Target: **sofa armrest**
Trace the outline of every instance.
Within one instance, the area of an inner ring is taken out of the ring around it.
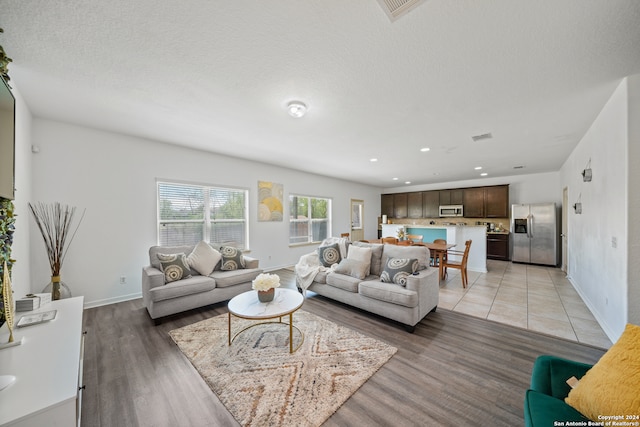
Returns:
[[[568,395],[571,388],[565,381],[574,376],[578,379],[582,378],[592,365],[565,359],[554,356],[544,355],[538,357],[535,362],[532,370],[531,381],[531,389],[559,399],[563,399]]]
[[[149,293],[151,289],[156,287],[163,286],[165,283],[164,273],[156,268],[151,266],[147,266],[142,268],[142,289],[143,303],[148,308],[150,300]]]
[[[244,255],[243,256],[243,257],[245,261],[245,267],[248,269],[252,269],[259,268],[259,260],[255,258]]]
[[[439,302],[439,276],[438,269],[432,268],[428,268],[419,271],[417,275],[410,275],[407,279],[406,289],[414,291],[418,294],[418,298],[420,310],[420,319],[436,308]]]
[[[411,275],[407,277],[406,289],[415,291],[419,293],[424,291],[429,285],[430,282],[433,287],[433,276],[435,273],[436,283],[437,283],[438,270],[433,268],[426,268],[428,269],[420,270],[417,274]]]

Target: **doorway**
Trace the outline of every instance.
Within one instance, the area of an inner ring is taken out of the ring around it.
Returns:
[[[567,274],[568,274],[568,258],[567,254],[568,248],[567,234],[568,222],[568,188],[564,186],[563,193],[562,205],[561,220],[561,235],[560,233],[561,241],[561,256],[562,260],[561,265],[561,270]]]
[[[364,238],[364,220],[363,216],[364,212],[364,200],[351,199],[351,212],[350,216],[351,224],[350,238],[353,242],[365,239]]]

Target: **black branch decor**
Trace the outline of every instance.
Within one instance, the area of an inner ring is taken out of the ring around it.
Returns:
[[[76,216],[76,207],[71,207],[58,202],[51,204],[47,204],[40,202],[35,204],[28,204],[30,210],[35,220],[44,241],[50,267],[51,271],[51,282],[53,283],[52,296],[53,299],[59,299],[60,295],[60,272],[67,252],[84,217],[86,209],[82,212],[82,215],[74,228],[74,219]],[[56,293],[56,283],[57,285],[57,294]]]

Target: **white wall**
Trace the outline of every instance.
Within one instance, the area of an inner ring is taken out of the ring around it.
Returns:
[[[271,269],[295,264],[301,255],[314,250],[314,246],[288,247],[288,193],[331,197],[333,202],[333,235],[350,230],[350,198],[365,200],[365,238],[377,238],[377,218],[380,207],[379,188],[319,176],[133,137],[36,118],[33,129],[34,142],[41,150],[33,156],[33,201],[51,202],[56,201],[86,210],[85,218],[70,248],[62,270],[62,278],[71,288],[74,295],[84,295],[87,305],[98,305],[135,297],[140,293],[141,267],[148,264],[148,248],[156,243],[156,178],[246,188],[250,190],[250,255],[259,258],[261,267]],[[258,180],[283,183],[285,192],[285,222],[257,222],[257,184]],[[34,290],[40,290],[50,280],[42,240],[32,221],[31,230],[31,266]],[[119,284],[120,275],[127,276],[127,285]]]
[[[562,200],[562,188],[560,184],[560,177],[559,172],[551,172],[547,173],[530,174],[498,178],[483,178],[471,180],[455,181],[446,183],[406,186],[384,189],[383,193],[423,191],[457,188],[463,188],[481,186],[504,185],[509,184],[509,199],[510,204],[526,203],[538,203],[555,202],[557,206],[561,206]]]
[[[15,297],[19,298],[31,292],[31,281],[29,255],[30,251],[29,242],[29,216],[27,204],[31,197],[32,180],[31,147],[31,138],[32,116],[15,83],[12,80],[13,93],[16,100],[15,145],[15,186],[16,190],[14,203],[16,218],[14,240],[12,247],[12,258],[17,260],[12,269],[12,285]]]
[[[640,324],[640,261],[640,220],[640,168],[638,164],[640,157],[640,73],[627,78],[628,94],[628,105],[629,111],[628,115],[629,139],[627,158],[628,182],[627,194],[628,206],[628,253],[627,259],[628,267],[628,323]]]
[[[627,82],[625,78],[615,91],[579,144],[561,168],[561,185],[568,188],[569,205],[574,205],[580,198],[582,205],[582,215],[576,214],[572,208],[568,211],[568,276],[607,334],[614,341],[620,336],[627,321],[628,300],[627,296],[628,238],[627,182],[628,166],[632,159],[628,159],[628,137]],[[581,174],[590,159],[593,176],[592,182],[583,182]],[[611,239],[617,239],[616,248]]]

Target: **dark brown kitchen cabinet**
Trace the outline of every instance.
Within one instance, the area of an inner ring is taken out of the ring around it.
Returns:
[[[451,190],[451,204],[454,205],[458,205],[463,204],[463,200],[464,190],[462,189],[457,189],[455,190]]]
[[[481,218],[485,217],[485,187],[478,187],[476,188],[464,188],[464,194],[463,211],[464,217],[475,218]]]
[[[502,185],[500,186],[495,186],[471,188],[464,189],[464,216],[471,218],[509,218],[509,189],[508,185]]]
[[[407,198],[407,202],[408,218],[423,218],[423,194],[420,192],[413,192],[408,194]]]
[[[394,207],[394,211],[393,218],[407,218],[408,212],[408,193],[399,193],[394,195],[394,200],[393,198]]]
[[[392,194],[382,194],[381,197],[381,215],[386,215],[390,218],[392,218],[394,214],[394,195]]]
[[[423,205],[422,209],[423,213],[423,218],[439,218],[439,203],[440,205],[439,191],[426,191],[422,193],[422,199]]]
[[[499,186],[485,187],[485,218],[509,218],[509,186],[505,185]]]
[[[503,260],[507,261],[510,259],[509,250],[509,244],[510,236],[507,234],[497,234],[487,233],[487,247],[486,251],[488,260],[489,259]]]
[[[464,205],[464,217],[471,218],[509,218],[509,185],[498,185],[498,186],[478,187],[417,192],[388,194],[381,194],[381,215],[386,215],[390,218],[439,218],[439,205]]]
[[[454,189],[450,190],[439,190],[439,205],[459,205],[463,204],[463,189]]]

